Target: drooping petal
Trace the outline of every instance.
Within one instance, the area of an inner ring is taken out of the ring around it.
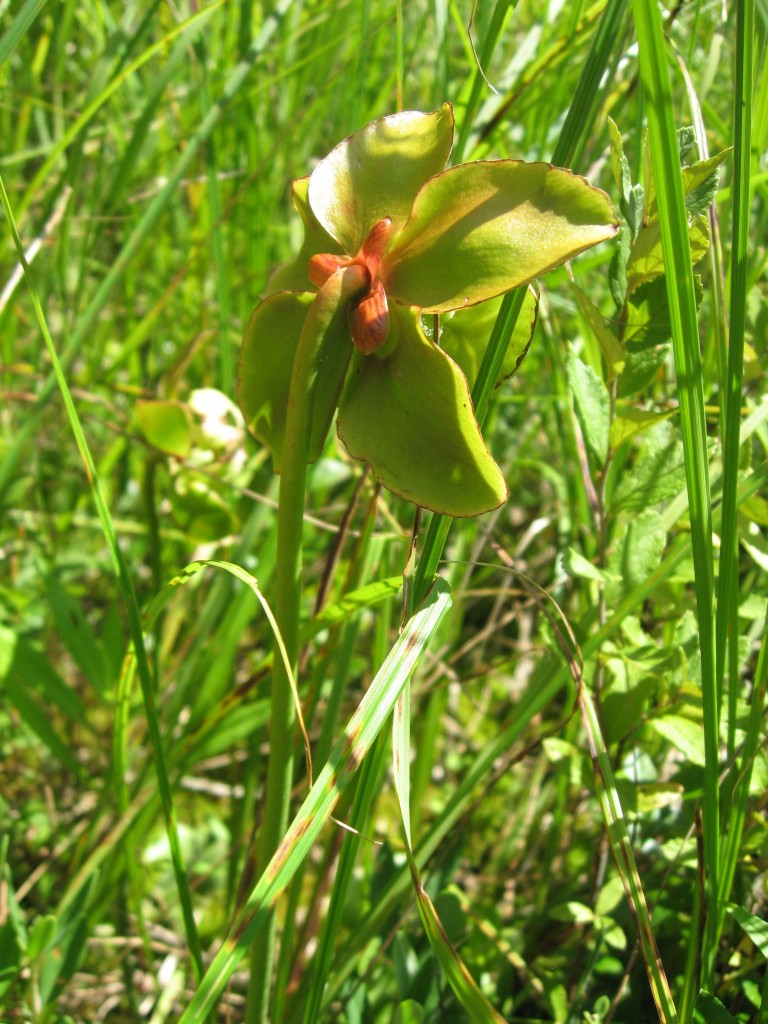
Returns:
[[[352,340],[357,348],[366,355],[373,353],[381,347],[388,338],[390,320],[386,294],[380,282],[376,282],[370,293],[350,308],[348,318]]]
[[[508,493],[504,478],[488,451],[473,413],[467,381],[455,363],[423,334],[418,317],[410,311],[394,306],[391,311],[391,330],[398,333],[395,346],[386,357],[357,355],[339,409],[338,434],[352,456],[370,464],[376,477],[388,488],[419,505],[448,515],[462,517],[477,515],[502,505]]]
[[[466,309],[446,314],[440,318],[440,345],[459,365],[471,386],[475,381],[502,301],[500,297]],[[538,296],[533,286],[528,286],[522,308],[511,336],[496,386],[500,385],[514,374],[528,350],[536,324],[538,311]]]
[[[309,259],[307,271],[310,280],[318,288],[322,287],[335,271],[350,265],[353,261],[351,257],[321,253],[313,256]]]
[[[501,160],[459,165],[429,180],[417,196],[409,222],[394,240],[379,273],[391,299],[430,312],[443,312],[478,303],[543,275],[577,253],[615,234],[618,223],[608,196],[568,170],[541,163]]]
[[[391,217],[386,217],[373,225],[358,254],[358,259],[364,262],[373,278],[377,276],[380,265],[388,247],[395,229]]]
[[[300,336],[310,313],[319,296],[305,293],[279,292],[268,297],[255,308],[245,332],[241,351],[238,387],[238,401],[249,430],[272,451],[275,468],[279,472],[282,459],[292,374]],[[324,324],[321,351],[318,359],[309,440],[308,458],[311,463],[319,457],[335,411],[353,348],[350,338],[343,301],[339,301],[337,311],[328,324]]]
[[[265,296],[279,291],[293,291],[304,292],[313,289],[313,284],[308,273],[309,260],[316,254],[341,254],[341,249],[336,240],[331,237],[320,224],[310,208],[307,196],[309,180],[309,176],[293,180],[292,187],[292,202],[304,225],[304,239],[298,255],[292,260],[278,267],[271,275],[264,293]]]
[[[349,254],[357,253],[374,224],[388,217],[392,219],[395,232],[405,224],[417,193],[428,179],[443,169],[450,153],[453,134],[453,110],[447,103],[432,113],[406,111],[375,120],[337,145],[315,168],[309,182],[309,203],[319,222]]]

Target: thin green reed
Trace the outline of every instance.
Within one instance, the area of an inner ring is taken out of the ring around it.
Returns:
[[[660,11],[656,0],[634,0],[633,6],[639,49],[640,71],[645,95],[651,158],[657,194],[678,393],[688,495],[700,645],[705,748],[705,771],[703,810],[706,912],[704,950],[715,951],[717,927],[719,878],[719,714],[714,651],[714,583],[711,508],[706,426],[696,300],[669,70],[669,63]],[[690,975],[680,1017],[686,1020],[694,985]],[[710,972],[713,957],[707,952],[704,958]],[[695,921],[691,930],[696,933]]]
[[[732,195],[732,240],[731,249],[727,378],[722,384],[725,405],[723,449],[723,516],[717,597],[717,691],[722,699],[726,659],[729,664],[728,712],[728,756],[732,757],[735,749],[736,703],[738,692],[738,540],[735,502],[739,456],[749,256],[748,252],[750,201],[751,130],[751,103],[754,27],[754,5],[748,0],[738,0],[736,11],[736,41],[734,115],[734,173]],[[727,649],[732,653],[731,659],[727,659]]]
[[[721,703],[726,663],[728,667],[727,716],[727,749],[729,760],[735,759],[737,704],[739,688],[738,622],[739,618],[737,492],[741,422],[743,370],[749,263],[748,247],[750,220],[751,125],[754,31],[754,4],[748,0],[738,0],[736,7],[736,41],[734,109],[734,159],[727,380],[723,384],[725,404],[723,450],[723,504],[716,621],[716,680]],[[720,935],[735,873],[742,830],[744,825],[752,763],[757,741],[756,712],[758,720],[764,695],[763,681],[765,637],[757,677],[752,688],[752,705],[742,761],[732,766],[726,790],[732,793],[727,831],[722,842],[720,895],[720,906],[716,939]],[[706,950],[705,976],[712,974],[716,948],[715,943]]]

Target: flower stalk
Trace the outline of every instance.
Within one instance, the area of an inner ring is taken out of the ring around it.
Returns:
[[[328,332],[348,301],[365,290],[367,282],[363,268],[351,265],[336,271],[322,287],[308,314],[301,333],[294,363],[287,409],[278,513],[277,565],[274,612],[292,670],[296,673],[299,657],[299,625],[302,589],[302,550],[309,435],[317,373]],[[257,873],[261,875],[274,854],[287,828],[294,768],[295,710],[284,661],[276,649],[271,674],[269,753],[264,800],[264,812],[257,857]],[[261,1024],[268,1019],[270,988],[275,951],[276,922],[274,912],[268,926],[252,948],[246,1017],[247,1024]]]

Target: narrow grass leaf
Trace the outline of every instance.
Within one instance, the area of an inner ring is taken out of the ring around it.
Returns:
[[[717,646],[716,675],[718,691],[722,699],[727,650],[731,650],[728,697],[728,754],[732,756],[735,744],[736,710],[739,683],[737,654],[739,589],[738,580],[738,531],[736,513],[736,492],[738,476],[749,262],[751,130],[754,30],[754,3],[749,0],[739,0],[736,4],[736,47],[734,107],[734,165],[727,378],[723,385],[725,408],[723,419],[723,512],[717,598]]]
[[[34,22],[47,0],[25,0],[9,27],[0,39],[0,65],[4,64],[12,54],[20,41]]]
[[[635,0],[633,7],[639,48],[639,60],[647,111],[650,152],[657,197],[679,401],[689,507],[702,667],[702,687],[706,761],[703,805],[707,906],[707,931],[704,950],[705,980],[710,975],[717,942],[719,875],[719,716],[713,629],[714,601],[711,505],[707,447],[707,435],[695,290],[676,128],[674,120],[667,51],[659,7],[654,0]]]
[[[724,845],[720,896],[723,912],[728,902],[738,863],[743,831],[747,815],[749,796],[754,762],[761,745],[766,695],[768,691],[768,612],[767,608],[763,626],[762,641],[752,688],[748,716],[737,777],[732,796],[728,828]]]
[[[504,1024],[504,1018],[499,1015],[479,988],[473,977],[449,939],[433,904],[422,883],[412,848],[410,806],[410,691],[407,683],[395,706],[393,718],[393,775],[400,813],[405,849],[421,920],[431,947],[460,1004],[475,1024]]]
[[[206,1014],[212,1009],[227,982],[245,955],[254,938],[269,922],[275,905],[303,861],[370,747],[389,716],[400,692],[412,674],[422,653],[450,606],[449,589],[443,581],[437,580],[425,604],[410,620],[379,671],[314,785],[262,875],[201,982],[193,999],[180,1019],[180,1024],[202,1024]]]

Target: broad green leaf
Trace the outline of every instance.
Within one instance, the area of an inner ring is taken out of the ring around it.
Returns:
[[[44,951],[52,944],[56,935],[58,922],[56,916],[52,914],[37,916],[30,930],[26,954],[27,959],[32,962],[39,958]]]
[[[598,582],[607,583],[613,578],[610,573],[597,566],[581,555],[574,547],[569,547],[562,557],[561,564],[563,569],[569,576],[590,579]]]
[[[663,273],[637,286],[627,303],[624,342],[629,351],[640,351],[667,342],[672,335],[665,275]],[[700,275],[694,275],[694,283],[697,305],[701,303],[703,291]]]
[[[694,1024],[737,1024],[736,1018],[732,1016],[721,1002],[714,995],[702,990],[698,995],[693,1012],[693,1018]]]
[[[471,386],[475,380],[502,301],[501,296],[462,311],[446,314],[440,320],[440,345],[460,367]],[[523,306],[512,333],[499,377],[496,383],[497,388],[514,374],[527,353],[535,329],[538,312],[538,296],[533,287],[529,286],[524,301]]]
[[[293,367],[303,330],[317,329],[324,333],[317,345],[316,372],[308,446],[308,459],[311,463],[319,457],[332,420],[353,348],[346,319],[345,305],[348,297],[342,289],[349,288],[349,279],[343,284],[344,274],[334,274],[318,295],[279,292],[267,297],[255,310],[246,329],[241,350],[238,399],[247,426],[256,437],[271,449],[276,469],[280,470]],[[318,322],[313,329],[313,310]]]
[[[727,908],[729,914],[736,920],[758,949],[764,958],[768,959],[768,921],[753,914],[734,904],[729,904]]]
[[[685,790],[681,784],[660,782],[656,783],[649,783],[638,784],[637,791],[637,804],[638,812],[642,814],[649,814],[664,808],[679,806],[682,800]],[[636,716],[633,725],[635,725],[639,716]]]
[[[399,1004],[395,1010],[392,1019],[392,1024],[422,1024],[424,1017],[424,1010],[415,1000],[407,999]]]
[[[618,235],[618,244],[615,248],[609,266],[609,275],[608,280],[610,292],[618,310],[624,307],[627,290],[627,266],[630,256],[632,244],[632,236],[628,225],[624,223],[620,228]]]
[[[280,291],[291,291],[306,292],[315,290],[307,271],[309,259],[319,253],[341,254],[342,250],[338,242],[327,233],[315,216],[309,204],[308,195],[309,176],[292,181],[292,202],[300,216],[304,226],[304,239],[298,255],[292,260],[278,267],[270,277],[264,296]]]
[[[683,168],[683,177],[686,211],[690,217],[705,212],[715,198],[719,187],[719,175],[716,169],[725,158],[729,151],[725,151],[713,157],[688,167]]]
[[[693,125],[682,126],[677,131],[678,150],[681,164],[696,145],[696,131]]]
[[[632,437],[669,418],[676,413],[672,411],[660,412],[632,407],[621,408],[611,424],[610,433],[610,447],[615,450],[623,443]]]
[[[651,574],[659,567],[666,543],[666,531],[661,516],[655,510],[645,509],[638,515],[630,519],[620,533],[619,540],[608,561],[608,571],[618,582],[607,587],[606,596],[608,601],[613,605],[646,581]]]
[[[665,346],[635,351],[627,350],[624,370],[619,377],[617,384],[617,398],[634,397],[645,389],[651,382],[661,366],[667,360],[668,350]]]
[[[682,168],[683,189],[685,197],[687,211],[690,217],[704,211],[708,207],[715,195],[719,184],[717,172],[718,167],[722,164],[732,151],[730,147],[707,159],[699,161]],[[658,219],[658,211],[655,195],[648,207],[648,218],[654,220]]]
[[[338,434],[353,457],[369,463],[378,479],[388,488],[417,504],[449,516],[462,517],[477,515],[502,505],[508,493],[503,476],[488,452],[475,419],[466,379],[453,361],[443,351],[425,337],[416,314],[395,306],[388,355],[357,356],[339,409]]]
[[[137,401],[136,413],[140,429],[146,440],[155,447],[169,454],[182,459],[188,456],[191,446],[192,423],[188,409],[183,403],[172,401]]]
[[[681,752],[690,763],[703,767],[705,763],[704,748],[704,728],[702,724],[680,715],[661,715],[649,721],[649,728],[667,740]]]
[[[768,527],[768,501],[759,494],[754,494],[740,505],[739,510],[740,514],[747,517],[750,521],[764,527]]]
[[[631,471],[623,476],[613,495],[612,511],[638,511],[673,497],[685,487],[685,471],[682,445],[679,439],[661,431],[661,425],[656,431],[652,431],[644,451],[638,458]]]
[[[625,352],[614,333],[607,325],[600,311],[576,284],[572,282],[572,288],[575,294],[578,306],[597,340],[606,363],[608,374],[606,383],[610,384],[624,369],[626,358]]]
[[[643,675],[634,670],[635,666],[629,661],[634,653],[630,650],[622,653],[621,664],[613,664],[609,661],[621,682],[601,695],[602,719],[604,723],[606,742],[610,744],[618,743],[631,733],[636,731],[638,721],[642,720],[649,702],[656,696],[658,687],[655,675]],[[652,667],[647,671],[653,671]]]
[[[631,181],[628,162],[624,156],[622,139],[620,130],[612,118],[608,116],[608,123],[611,166],[615,182],[621,196],[625,199],[631,187]]]
[[[603,382],[593,369],[578,358],[570,347],[566,359],[566,374],[573,397],[575,411],[588,449],[599,468],[605,464],[608,453],[610,420],[610,396]]]
[[[662,251],[661,232],[659,221],[654,221],[641,230],[632,248],[627,268],[627,283],[628,295],[642,284],[664,273],[664,263]],[[709,230],[707,218],[703,215],[697,215],[689,226],[689,238],[691,249],[691,262],[694,266],[705,256],[709,246]]]
[[[382,266],[381,275],[390,298],[431,313],[462,308],[506,292],[552,270],[570,257],[616,234],[617,222],[608,196],[570,171],[547,164],[504,160],[462,164],[430,179],[417,196],[409,222],[395,238]]]
[[[22,939],[13,919],[7,919],[0,927],[0,999],[14,982],[22,968],[22,958],[23,954]]]
[[[388,216],[393,222],[395,231],[400,230],[407,220],[417,194],[425,182],[443,169],[450,153],[453,135],[453,109],[446,103],[434,112],[405,111],[375,120],[337,145],[316,167],[309,179],[309,203],[320,224],[338,241],[347,254],[355,255],[374,224]]]
[[[563,903],[557,904],[548,909],[548,916],[558,921],[573,922],[577,924],[589,924],[595,921],[595,915],[591,908],[577,901],[570,901]]]

